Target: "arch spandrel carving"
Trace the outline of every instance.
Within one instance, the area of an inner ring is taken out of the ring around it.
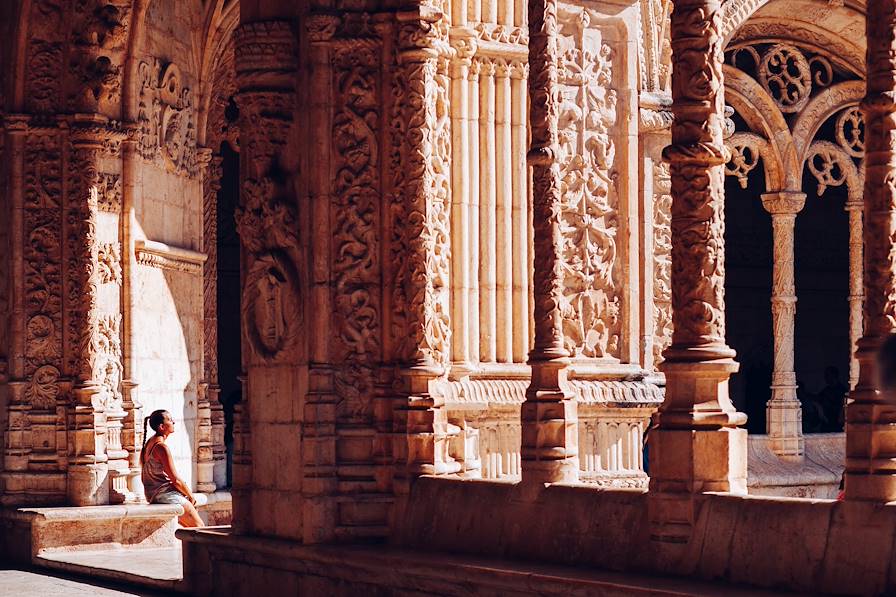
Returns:
[[[812,98],[800,114],[793,126],[793,140],[800,165],[804,163],[808,156],[809,148],[819,129],[831,116],[846,107],[858,105],[865,94],[865,81],[848,81],[831,86]]]
[[[757,81],[742,71],[729,65],[723,65],[726,91],[726,100],[744,120],[751,130],[761,134],[769,142],[769,148],[764,158],[768,190],[778,190],[786,188],[799,188],[799,161],[795,151],[789,127],[774,102]]]

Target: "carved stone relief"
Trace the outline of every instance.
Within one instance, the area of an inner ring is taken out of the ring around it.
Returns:
[[[115,242],[113,243],[104,243],[99,246],[98,253],[98,263],[100,283],[112,283],[121,285],[122,281],[121,256],[120,253],[120,243]]]
[[[195,119],[191,90],[187,88],[180,70],[174,63],[165,65],[156,58],[148,62],[141,62],[137,69],[140,85],[138,114],[137,119],[140,129],[138,140],[138,152],[144,159],[157,163],[171,173],[193,177],[198,174]]]
[[[97,196],[97,208],[101,211],[112,213],[121,213],[121,176],[117,174],[101,174],[96,186]]]
[[[120,334],[121,314],[107,314],[98,318],[96,367],[97,375],[97,381],[103,386],[105,393],[103,398],[104,404],[107,408],[114,405],[120,405],[122,398],[121,389],[122,371],[122,356]]]
[[[406,362],[422,361],[431,364],[447,364],[450,331],[447,300],[449,280],[448,263],[450,246],[449,225],[450,199],[450,119],[447,100],[448,88],[447,60],[411,57],[421,47],[444,44],[446,32],[442,29],[443,23],[414,22],[403,26],[399,34],[399,45],[409,56],[395,73],[393,84],[393,108],[390,135],[394,195],[391,202],[392,219],[395,223],[392,250],[395,267],[395,283],[393,331],[400,359]]]
[[[563,200],[561,217],[563,268],[563,299],[561,303],[565,346],[572,356],[601,357],[618,357],[620,300],[615,290],[620,276],[617,257],[618,202],[615,178],[615,128],[617,117],[617,95],[612,86],[613,51],[603,40],[600,29],[590,25],[589,11],[567,12],[560,10],[560,52],[559,82],[562,90],[559,121],[561,195]]]
[[[672,0],[640,0],[641,10],[641,19],[639,52],[640,64],[640,91],[661,92],[668,92],[671,74],[671,48],[669,34],[669,15],[672,9]]]
[[[654,364],[662,363],[662,352],[670,345],[672,337],[671,265],[671,181],[668,163],[660,162],[654,165],[653,176],[653,228],[654,252],[654,337],[653,348]]]
[[[379,90],[380,48],[372,40],[357,39],[339,44],[333,51],[333,69],[336,111],[333,118],[333,152],[335,162],[333,215],[331,219],[335,224],[332,240],[332,269],[335,281],[335,327],[337,331],[339,352],[336,357],[341,364],[336,373],[336,391],[342,399],[341,410],[354,418],[370,413],[370,400],[374,394],[373,383],[374,366],[379,361],[380,341],[380,299],[375,287],[379,278],[378,238],[380,169],[379,160]]]
[[[62,283],[62,221],[61,198],[62,193],[61,146],[60,139],[54,135],[29,135],[26,139],[24,183],[24,221],[25,229],[24,274],[24,298],[27,321],[25,328],[25,375],[31,380],[25,395],[44,407],[51,408],[58,392],[56,384],[62,369]]]
[[[273,359],[294,342],[301,319],[298,279],[295,267],[286,252],[297,243],[297,219],[295,207],[289,200],[277,197],[273,180],[266,178],[261,181],[245,180],[243,196],[245,203],[237,209],[237,229],[244,247],[255,256],[246,274],[242,307],[244,324],[251,344],[264,359]]]

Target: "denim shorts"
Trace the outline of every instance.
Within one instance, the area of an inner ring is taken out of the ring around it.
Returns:
[[[178,491],[174,490],[169,490],[158,493],[154,498],[152,503],[161,504],[172,504],[184,506],[190,503],[187,497]]]

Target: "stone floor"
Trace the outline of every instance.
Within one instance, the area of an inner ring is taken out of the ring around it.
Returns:
[[[50,571],[34,569],[27,570],[17,569],[0,569],[0,595],[6,596],[27,597],[33,596],[44,597],[111,597],[115,596],[158,597],[169,594],[146,589],[137,589],[95,579],[73,578],[67,578]]]
[[[61,572],[130,583],[143,586],[167,590],[174,590],[182,577],[182,550],[178,542],[176,546],[148,549],[114,549],[83,551],[63,551],[40,555],[37,559],[38,564]]]

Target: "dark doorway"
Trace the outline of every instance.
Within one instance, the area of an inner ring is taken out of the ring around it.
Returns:
[[[217,243],[218,259],[217,263],[218,337],[218,353],[220,396],[225,418],[225,444],[227,455],[227,485],[232,485],[233,419],[234,405],[241,400],[241,383],[239,379],[242,370],[241,359],[240,314],[240,245],[235,223],[235,211],[239,201],[239,155],[227,142],[221,146],[222,164],[222,178],[218,198],[217,222],[218,230]]]

